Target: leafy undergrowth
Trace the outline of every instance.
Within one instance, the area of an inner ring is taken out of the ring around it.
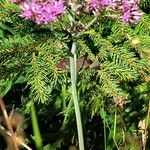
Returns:
[[[21,140],[18,142],[22,149],[28,149],[19,143],[22,142],[34,150],[77,150],[79,145],[74,108],[71,92],[71,84],[69,67],[69,58],[71,54],[70,50],[73,39],[71,35],[72,33],[70,26],[68,26],[68,20],[64,17],[63,23],[60,21],[45,25],[37,25],[33,22],[24,20],[17,16],[21,11],[16,5],[4,0],[0,1],[0,95],[3,99],[9,119],[3,115],[3,109],[0,113],[0,149],[4,150],[7,146],[8,150],[13,150],[12,145],[15,136],[18,134]],[[98,21],[91,26],[76,40],[77,48],[77,85],[79,101],[83,126],[84,141],[86,150],[143,150],[149,150],[150,144],[149,128],[150,122],[150,63],[150,31],[149,0],[143,0],[139,5],[145,13],[142,20],[135,26],[125,25],[119,20],[107,16],[113,11],[109,10],[101,13],[106,13],[106,17],[98,17]],[[76,25],[80,29],[93,19],[93,15],[85,13],[84,15],[77,16],[76,23],[81,17],[81,22]],[[14,132],[9,132],[7,120],[9,120]],[[20,123],[17,119],[21,120],[21,125]],[[12,121],[15,121],[15,126]]]

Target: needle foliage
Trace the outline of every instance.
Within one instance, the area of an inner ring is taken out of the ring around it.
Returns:
[[[145,14],[140,22],[135,26],[126,25],[116,18],[110,17],[111,10],[106,10],[103,17],[99,16],[97,21],[76,40],[77,46],[77,54],[79,65],[77,83],[78,93],[80,101],[81,110],[85,139],[85,146],[90,149],[106,149],[110,150],[125,146],[134,149],[141,147],[142,135],[139,131],[138,125],[139,121],[145,118],[148,110],[148,105],[150,89],[150,29],[150,17],[148,9],[150,5],[149,0],[143,0],[140,5]],[[1,0],[0,5],[0,95],[9,100],[8,105],[10,106],[18,100],[12,103],[10,95],[13,94],[18,97],[19,104],[18,109],[22,114],[30,118],[30,110],[31,104],[30,99],[34,101],[36,110],[39,120],[39,125],[45,149],[63,149],[67,145],[77,144],[77,135],[74,127],[75,121],[73,106],[71,96],[71,85],[69,67],[67,61],[70,55],[71,44],[73,40],[69,31],[68,20],[64,17],[63,21],[59,20],[56,22],[45,25],[37,25],[31,21],[24,20],[18,16],[20,9],[15,5],[6,0]],[[94,18],[89,14],[84,14],[78,23],[78,28],[81,28]],[[126,102],[121,109],[116,101],[120,98]],[[27,131],[29,140],[31,132]],[[82,58],[85,60],[80,62],[78,58]],[[31,124],[27,122],[28,129]],[[86,62],[91,64],[86,66]],[[132,136],[136,134],[136,138]],[[98,65],[95,65],[97,61]]]

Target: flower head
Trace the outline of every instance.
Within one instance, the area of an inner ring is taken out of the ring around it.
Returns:
[[[139,1],[140,0],[122,0],[121,5],[117,8],[121,13],[121,17],[120,17],[124,23],[126,23],[137,24],[141,19],[143,14],[144,13],[140,12],[140,10],[137,4]]]
[[[87,8],[85,9],[88,9],[90,11],[95,10],[99,10],[103,8],[104,8],[105,4],[106,4],[106,0],[89,0],[87,3]]]
[[[20,3],[19,4],[19,6],[22,10],[22,14],[21,12],[20,17],[27,19],[29,19],[37,23],[38,24],[48,24],[46,23],[51,22],[57,19],[57,16],[61,14],[65,11],[64,1],[62,0],[46,0],[48,1],[40,0],[26,0]],[[17,3],[19,2],[17,0],[11,0],[12,2]]]
[[[125,23],[136,24],[140,21],[143,14],[142,11],[141,13],[137,3],[140,1],[138,0],[106,0],[107,2],[107,7],[109,7],[116,10],[120,13],[120,19]]]
[[[99,11],[103,10],[107,7],[108,7],[115,10],[120,14],[120,18],[124,23],[137,24],[140,20],[143,14],[140,10],[137,3],[141,0],[88,0],[86,1],[80,0],[80,4],[86,5],[87,6],[83,8],[85,9],[78,9],[78,3],[75,1],[59,0],[9,0],[12,2],[18,4],[21,9],[22,9],[22,13],[19,15],[23,18],[32,20],[38,24],[46,24],[49,22],[55,21],[60,14],[64,13],[67,6],[72,9],[72,11],[76,12],[76,13],[80,14],[79,10],[80,11],[88,12],[95,11]],[[64,6],[65,4],[66,6],[66,7]]]

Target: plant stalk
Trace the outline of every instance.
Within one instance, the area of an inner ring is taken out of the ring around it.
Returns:
[[[31,118],[33,130],[34,135],[34,139],[37,150],[42,150],[43,149],[42,138],[40,132],[39,125],[38,127],[38,122],[35,109],[33,100],[31,100]]]
[[[70,57],[70,66],[71,80],[72,96],[75,110],[75,114],[76,118],[77,128],[79,143],[79,150],[84,150],[84,144],[83,133],[82,124],[80,110],[78,99],[77,90],[77,75],[76,60],[76,44],[74,41],[72,44],[71,52],[73,55],[73,57]]]
[[[150,99],[149,101],[148,110],[146,119],[145,124],[145,131],[143,143],[143,150],[146,150],[147,141],[148,135],[148,130],[150,118]]]

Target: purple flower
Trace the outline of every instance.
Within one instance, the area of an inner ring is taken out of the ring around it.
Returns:
[[[124,11],[130,9],[132,7],[132,3],[126,0],[127,1],[123,1],[121,7],[120,5],[119,9],[123,9]]]
[[[106,4],[106,0],[89,0],[87,4],[87,6],[86,11],[88,9],[90,11],[95,10],[99,10],[103,8],[104,8],[104,7]]]
[[[140,0],[123,0],[121,6],[118,7],[118,10],[121,12],[122,16],[120,17],[124,23],[128,23],[133,24],[133,25],[138,23],[141,19],[143,14],[142,11],[141,13],[137,4],[139,1]]]
[[[132,12],[133,16],[132,15],[134,22],[134,24],[137,24],[141,19],[144,13],[137,11]]]
[[[68,6],[70,8],[77,13],[79,13],[78,11],[90,12],[91,11],[100,11],[108,7],[115,10],[120,14],[120,18],[124,23],[137,24],[140,20],[143,14],[140,10],[137,4],[140,0],[87,0],[87,2],[80,0],[80,3],[84,5],[85,3],[86,5],[86,7],[84,9],[76,11],[77,9],[78,3],[74,1],[56,0],[10,0],[10,1],[15,3],[19,5],[19,6],[22,10],[22,12],[20,15],[22,18],[29,19],[37,23],[38,24],[47,24],[48,22],[52,22],[56,20],[58,16],[59,15],[65,12],[66,8],[64,5]]]
[[[143,14],[144,13],[140,12],[140,10],[137,4],[140,1],[138,0],[106,0],[107,2],[107,7],[109,7],[116,10],[120,13],[120,17],[123,22],[125,23],[136,24],[141,20]]]
[[[48,1],[42,0],[26,0],[21,3],[18,4],[21,9],[22,9],[22,14],[21,12],[20,17],[27,19],[29,19],[37,23],[38,24],[47,24],[49,22],[55,21],[57,18],[57,16],[63,13],[64,13],[65,9],[64,2],[63,0],[46,0]],[[13,0],[11,1],[15,1],[16,4],[17,2],[17,0]]]
[[[106,5],[111,8],[115,9],[117,5],[116,1],[117,2],[116,0],[106,0]]]
[[[132,14],[129,9],[128,11],[124,12],[124,14],[120,17],[124,23],[128,23],[132,17]]]

